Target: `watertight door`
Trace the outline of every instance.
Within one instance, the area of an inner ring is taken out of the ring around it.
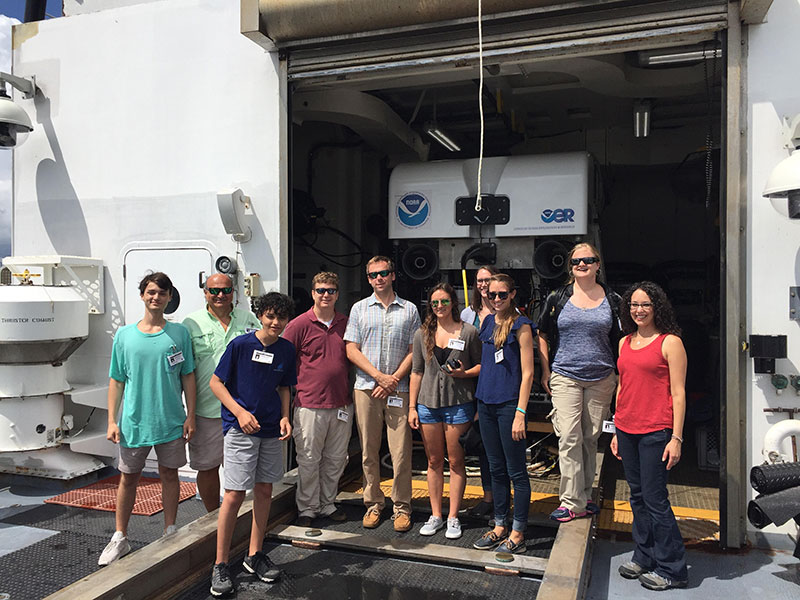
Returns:
[[[172,322],[182,322],[183,318],[196,309],[202,308],[205,302],[203,294],[199,286],[201,279],[212,272],[214,260],[208,249],[202,248],[152,248],[128,251],[125,256],[125,323],[135,323],[142,317],[143,307],[137,283],[149,272],[161,271],[169,274],[175,288],[172,300],[168,306],[165,317]]]

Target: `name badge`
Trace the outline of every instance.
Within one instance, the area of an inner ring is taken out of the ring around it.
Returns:
[[[341,421],[346,423],[349,422],[349,414],[346,410],[339,409],[337,413],[337,419]]]
[[[167,356],[168,363],[171,368],[185,361],[182,351],[179,351],[175,353]]]
[[[451,338],[448,342],[447,349],[454,349],[462,352],[465,348],[465,341],[461,339]]]
[[[503,361],[504,357],[503,350],[502,348],[498,350],[494,353],[494,355],[495,363],[499,363]]]
[[[398,396],[389,396],[387,399],[387,406],[392,407],[403,408],[403,399]]]
[[[258,331],[260,329],[248,327],[246,328],[245,329],[245,333],[248,334],[253,333]]]
[[[616,433],[616,430],[615,425],[613,420],[611,421],[604,420],[603,423],[602,427],[602,431],[605,433],[612,433],[612,434]]]
[[[264,364],[272,364],[274,356],[273,354],[265,351],[253,350],[252,361]]]

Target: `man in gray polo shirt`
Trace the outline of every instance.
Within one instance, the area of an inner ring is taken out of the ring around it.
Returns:
[[[190,466],[197,471],[197,487],[205,507],[210,512],[219,507],[220,491],[219,468],[223,459],[223,436],[221,416],[221,403],[209,388],[210,379],[229,342],[240,335],[261,329],[261,324],[250,311],[233,308],[233,281],[228,275],[217,273],[207,278],[203,288],[206,302],[205,308],[195,311],[186,317],[182,324],[190,331],[196,368],[197,394],[196,433],[189,442]]]
[[[362,447],[362,464],[364,479],[364,500],[367,510],[362,523],[365,528],[376,528],[379,524],[385,499],[380,487],[380,460],[379,454],[385,422],[394,475],[392,493],[394,516],[394,529],[400,533],[411,529],[411,434],[408,422],[409,396],[408,376],[411,368],[413,335],[420,326],[418,310],[414,304],[397,296],[392,288],[395,278],[393,261],[385,256],[375,256],[368,261],[366,268],[368,280],[375,293],[356,303],[352,308],[344,337],[348,359],[357,367],[354,397],[357,424]]]

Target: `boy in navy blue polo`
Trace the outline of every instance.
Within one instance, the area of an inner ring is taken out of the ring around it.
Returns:
[[[230,593],[234,590],[228,567],[230,545],[238,512],[247,490],[253,489],[253,520],[248,554],[243,563],[244,568],[266,582],[275,582],[281,573],[262,551],[271,502],[272,484],[283,477],[282,441],[288,439],[292,430],[289,417],[290,405],[290,386],[296,384],[296,353],[294,345],[280,337],[294,309],[294,302],[287,296],[274,291],[253,300],[251,308],[262,325],[261,330],[240,336],[230,342],[211,379],[210,388],[223,404],[221,411],[224,436],[225,495],[219,511],[216,561],[212,573],[211,592],[215,597]]]

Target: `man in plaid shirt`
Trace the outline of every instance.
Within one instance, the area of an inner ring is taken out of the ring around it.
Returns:
[[[392,288],[395,278],[393,261],[386,256],[375,256],[368,261],[366,268],[368,280],[374,291],[372,295],[356,303],[352,308],[344,337],[348,359],[357,367],[354,394],[356,417],[362,448],[362,464],[364,479],[364,502],[367,508],[362,524],[366,528],[374,528],[379,525],[385,499],[380,487],[380,461],[379,452],[385,423],[394,474],[392,492],[394,531],[405,532],[411,528],[411,432],[408,424],[409,392],[408,376],[411,368],[413,335],[420,326],[418,310],[414,304],[397,296]]]

